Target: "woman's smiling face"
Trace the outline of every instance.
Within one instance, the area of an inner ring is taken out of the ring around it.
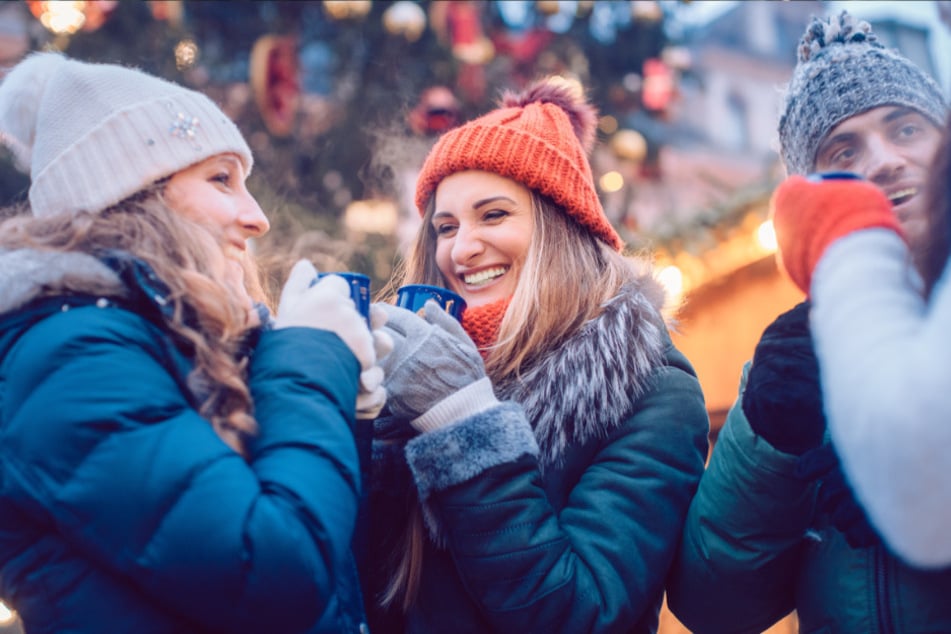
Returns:
[[[534,219],[530,189],[515,181],[490,172],[471,170],[452,174],[441,181],[434,194],[435,207],[431,222],[436,234],[436,263],[451,289],[462,296],[470,307],[485,305],[510,296],[514,293],[532,237]]]

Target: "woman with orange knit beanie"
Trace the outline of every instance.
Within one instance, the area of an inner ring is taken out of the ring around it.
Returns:
[[[533,632],[656,632],[664,585],[687,509],[703,469],[707,448],[708,420],[699,383],[689,362],[673,346],[661,314],[662,288],[643,268],[621,254],[623,243],[605,216],[595,189],[588,154],[594,142],[596,114],[578,83],[549,77],[516,94],[505,94],[498,108],[445,134],[428,155],[418,181],[416,203],[424,220],[399,282],[447,286],[468,303],[460,324],[431,302],[419,314],[384,303],[394,350],[383,362],[388,405],[377,422],[369,510],[372,526],[363,576],[372,632]]]

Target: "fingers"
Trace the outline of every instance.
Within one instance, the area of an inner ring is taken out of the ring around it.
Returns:
[[[388,321],[388,313],[383,307],[384,304],[376,303],[370,305],[369,314],[370,330],[376,330],[382,327]]]
[[[370,392],[362,392],[358,395],[356,403],[356,418],[359,420],[375,420],[386,403],[386,390],[381,386]]]
[[[387,317],[384,328],[395,332],[402,337],[408,337],[412,334],[421,336],[430,327],[415,313],[404,308],[388,304],[382,303],[377,305],[384,311]]]
[[[328,275],[319,279],[314,285],[318,292],[326,292],[344,297],[350,298],[350,288],[345,279],[337,275]],[[310,282],[307,283],[309,287]]]
[[[311,262],[305,259],[300,259],[292,268],[282,291],[282,296],[286,293],[298,294],[304,291],[317,276],[317,270]]]
[[[435,301],[431,299],[424,304],[424,317],[425,321],[444,330],[457,338],[464,340],[469,340],[468,335],[457,320],[449,314]]]
[[[374,348],[377,361],[378,361],[384,358],[393,351],[395,344],[394,340],[391,335],[381,328],[373,330],[372,334],[374,342]]]
[[[374,366],[360,373],[360,390],[368,393],[374,391],[382,385],[384,378],[384,371],[380,366],[374,365]]]

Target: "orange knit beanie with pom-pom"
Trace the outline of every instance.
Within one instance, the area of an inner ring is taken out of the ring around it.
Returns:
[[[597,110],[586,101],[580,84],[558,77],[549,77],[533,84],[520,94],[507,93],[503,95],[500,107],[444,134],[428,155],[417,181],[416,204],[421,215],[441,180],[454,173],[467,170],[482,170],[510,178],[551,199],[579,224],[618,251],[623,248],[623,242],[608,220],[597,194],[588,155],[594,145]]]

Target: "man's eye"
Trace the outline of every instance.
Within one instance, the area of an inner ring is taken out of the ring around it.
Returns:
[[[855,154],[854,148],[843,148],[834,152],[831,156],[830,162],[835,165],[841,165],[850,161],[854,158]]]

